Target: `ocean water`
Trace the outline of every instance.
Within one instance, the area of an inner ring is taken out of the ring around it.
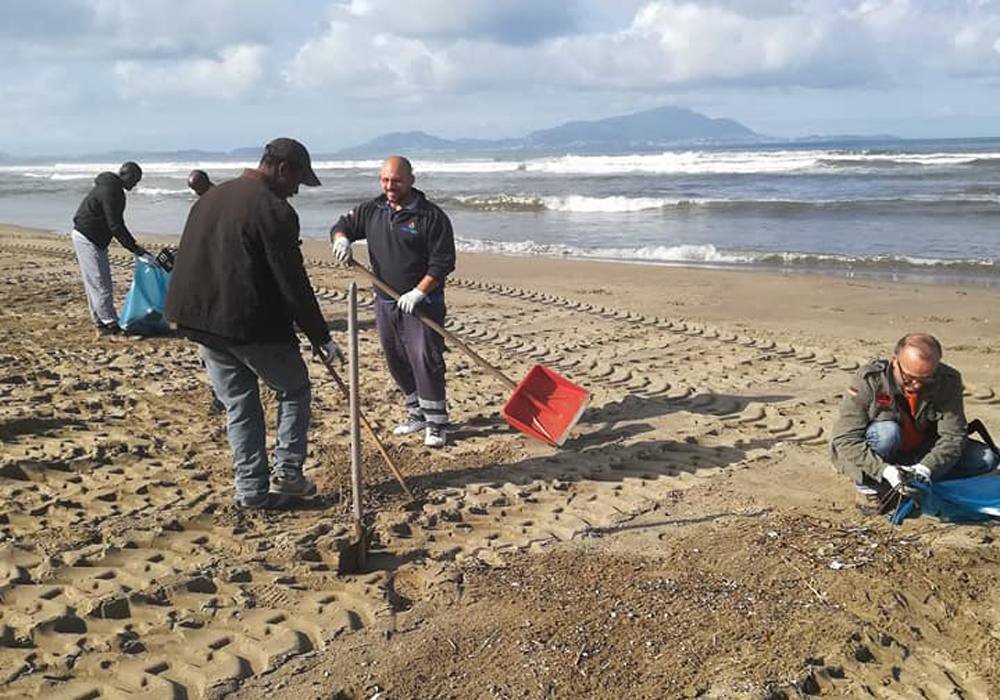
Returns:
[[[460,250],[643,263],[814,271],[846,275],[872,275],[916,281],[959,281],[983,285],[1000,284],[1000,139],[901,141],[668,151],[654,154],[580,155],[461,159],[414,159],[418,185],[451,214]],[[65,233],[96,172],[117,168],[117,163],[49,163],[0,165],[0,220]],[[179,234],[194,196],[185,188],[186,175],[195,166],[207,170],[215,182],[233,177],[253,162],[145,162],[143,180],[129,196],[126,218],[134,233]],[[378,194],[379,161],[317,161],[314,166],[324,186],[304,189],[293,199],[306,238],[324,238],[336,218],[359,202]]]

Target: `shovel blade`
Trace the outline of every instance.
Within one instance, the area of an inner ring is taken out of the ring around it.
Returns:
[[[502,410],[505,420],[516,429],[538,440],[556,446],[561,446],[582,414],[589,397],[589,392],[556,372],[542,365],[535,365],[523,378],[509,397]]]

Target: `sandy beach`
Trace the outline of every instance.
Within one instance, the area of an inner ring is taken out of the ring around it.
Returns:
[[[87,316],[82,284],[68,237],[0,225],[0,698],[278,698],[394,700],[409,698],[1000,698],[1000,568],[991,527],[943,524],[925,516],[896,528],[854,510],[852,486],[829,465],[827,435],[851,372],[871,357],[886,357],[900,334],[919,329],[939,335],[947,361],[965,375],[967,413],[1000,433],[1000,364],[994,353],[1000,290],[828,276],[698,269],[462,254],[448,288],[449,328],[515,380],[540,362],[591,390],[590,406],[562,450],[529,439],[507,426],[499,412],[508,391],[454,347],[447,356],[453,444],[431,451],[416,438],[390,435],[403,409],[381,360],[364,280],[335,265],[324,242],[304,242],[308,271],[338,341],[344,337],[347,286],[360,286],[362,405],[419,499],[410,503],[368,440],[364,440],[365,498],[373,540],[366,572],[338,575],[339,551],[351,540],[347,401],[313,360],[314,415],[307,474],[320,485],[321,498],[289,511],[250,514],[234,509],[230,455],[222,417],[209,415],[210,392],[193,344],[180,338],[98,339]],[[113,270],[119,309],[132,276],[132,259],[113,243]],[[170,240],[142,237],[151,250]]]

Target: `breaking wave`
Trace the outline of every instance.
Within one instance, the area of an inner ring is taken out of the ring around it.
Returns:
[[[912,213],[917,206],[933,209],[1000,204],[1000,189],[984,189],[979,191],[940,196],[915,195],[900,197],[876,197],[861,199],[829,199],[817,200],[771,199],[671,198],[614,196],[598,197],[574,194],[555,196],[527,194],[480,194],[458,196],[443,202],[446,206],[474,211],[511,212],[622,213],[702,207],[720,211],[744,212],[754,210],[775,215],[818,210],[854,210],[875,209],[881,212],[895,208]],[[1000,216],[1000,208],[995,211]]]
[[[953,259],[895,255],[871,256],[858,256],[782,251],[738,251],[721,249],[711,244],[688,244],[653,246],[588,248],[558,244],[539,243],[531,240],[515,242],[494,241],[459,237],[456,241],[459,250],[472,253],[486,253],[516,256],[598,260],[614,262],[649,263],[735,267],[758,267],[796,269],[803,271],[818,270],[866,271],[892,273],[942,273],[953,275],[979,274],[1000,276],[1000,258],[968,259]]]

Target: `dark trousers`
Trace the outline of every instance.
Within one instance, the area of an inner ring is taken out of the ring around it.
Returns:
[[[377,298],[375,302],[376,327],[388,370],[405,397],[405,404],[410,417],[440,425],[448,424],[445,382],[444,339],[437,333],[423,324],[416,316],[400,311],[394,301],[388,301]],[[418,307],[427,317],[442,325],[445,321],[446,310],[444,304],[425,303]]]

